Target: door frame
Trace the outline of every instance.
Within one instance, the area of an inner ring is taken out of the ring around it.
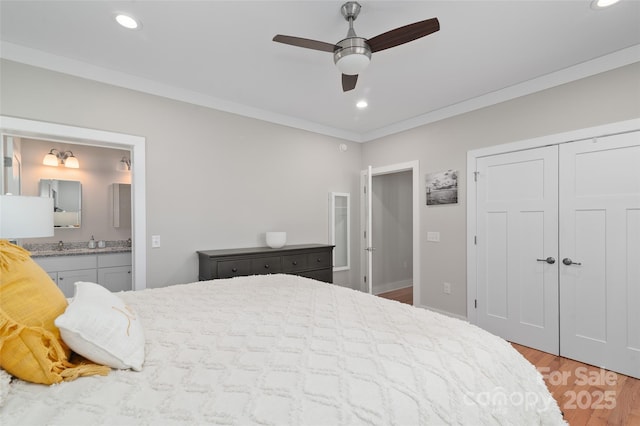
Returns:
[[[475,306],[475,301],[477,297],[477,272],[476,268],[477,258],[475,240],[477,233],[476,212],[476,199],[477,195],[475,182],[476,160],[481,157],[518,151],[550,145],[558,145],[566,143],[640,130],[640,119],[633,119],[603,125],[529,139],[467,151],[466,181],[467,191],[466,201],[467,209],[467,233],[466,237],[467,245],[466,251],[467,255],[467,321],[477,325],[477,318]]]
[[[80,127],[5,116],[0,115],[0,131],[3,135],[61,141],[92,146],[131,150],[131,160],[134,165],[131,169],[132,193],[132,261],[133,281],[132,290],[141,290],[146,288],[146,200],[145,179],[146,171],[145,142],[145,137]]]
[[[413,293],[413,305],[419,307],[421,282],[420,277],[420,200],[420,186],[419,182],[420,176],[418,160],[371,168],[372,177],[381,175],[390,174],[408,171],[412,171],[412,225],[413,229],[412,234],[412,247],[413,253],[412,258],[413,266],[412,271]],[[366,183],[366,176],[367,170],[361,170],[360,198],[360,252],[361,266],[360,270],[363,271],[366,263],[365,254],[366,242],[364,238],[364,229],[366,225],[365,210],[365,199],[363,189]],[[363,280],[364,274],[360,273],[359,286],[361,290],[366,291],[366,285]]]

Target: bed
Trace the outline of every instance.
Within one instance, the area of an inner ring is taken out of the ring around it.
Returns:
[[[0,424],[7,425],[249,425],[437,425],[444,424],[479,425],[547,425],[564,424],[560,411],[536,369],[505,341],[463,321],[319,281],[288,275],[265,275],[208,281],[117,294],[139,315],[145,334],[145,360],[141,371],[113,370],[106,376],[92,376],[48,386],[12,379],[0,412]]]

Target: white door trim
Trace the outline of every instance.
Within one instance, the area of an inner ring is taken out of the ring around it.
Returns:
[[[406,171],[412,171],[412,205],[413,247],[413,296],[414,306],[419,306],[421,285],[420,274],[420,208],[420,180],[419,161],[416,160],[407,162],[372,168],[372,176],[376,176]],[[361,230],[360,234],[361,256],[361,265],[364,265],[365,241],[363,237],[364,227],[364,195],[361,191]],[[361,171],[361,189],[364,185],[364,181],[367,170]],[[364,285],[360,276],[359,284],[360,288]]]
[[[475,301],[477,296],[476,265],[477,260],[476,253],[475,237],[477,233],[476,214],[476,187],[475,182],[476,160],[481,157],[535,148],[550,145],[554,145],[581,140],[629,132],[640,129],[640,118],[624,121],[535,138],[473,150],[467,153],[467,197],[466,201],[467,207],[467,318],[470,323],[477,324],[477,317],[475,307]]]
[[[132,206],[133,224],[132,247],[133,290],[141,290],[146,288],[146,218],[145,141],[145,137],[66,125],[38,121],[5,116],[0,116],[0,131],[5,134],[51,140],[61,140],[66,142],[94,146],[131,150],[131,159],[134,165],[131,170],[132,176]]]

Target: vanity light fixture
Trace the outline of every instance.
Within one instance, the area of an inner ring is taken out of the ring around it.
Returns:
[[[359,109],[363,109],[367,108],[368,104],[369,103],[365,100],[361,100],[356,103],[356,107]]]
[[[118,164],[117,169],[119,171],[130,171],[131,169],[131,160],[126,158],[127,157],[122,157],[122,158]]]
[[[49,153],[44,156],[43,161],[43,165],[53,166],[57,166],[61,164],[68,168],[79,168],[79,163],[77,158],[73,155],[72,151],[68,151],[62,152],[56,149],[51,149]]]

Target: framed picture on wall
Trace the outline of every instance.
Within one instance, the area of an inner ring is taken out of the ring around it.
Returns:
[[[458,203],[458,170],[449,170],[441,172],[429,173],[426,174],[426,205],[435,205],[454,204]]]

